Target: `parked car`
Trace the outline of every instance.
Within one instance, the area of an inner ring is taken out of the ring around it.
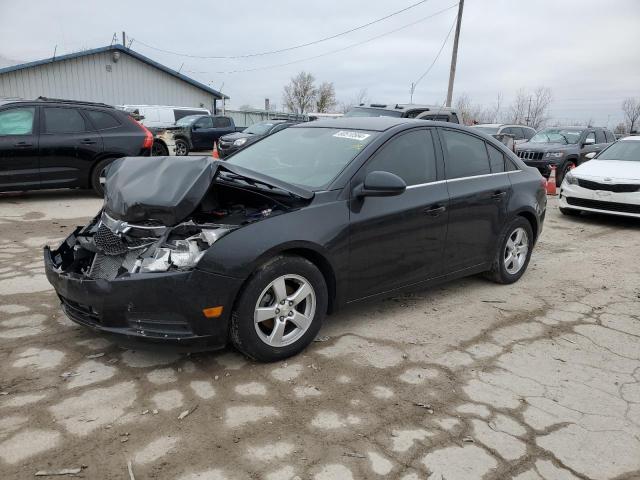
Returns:
[[[512,135],[515,145],[528,141],[535,135],[536,131],[531,127],[522,125],[510,124],[478,124],[473,126],[473,128],[477,129],[489,135]]]
[[[594,159],[568,172],[560,189],[559,199],[560,211],[566,215],[578,215],[581,211],[602,213],[640,218],[640,136],[629,136],[617,141],[599,153],[592,152],[586,155]]]
[[[417,118],[425,120],[442,121],[453,123],[460,123],[457,113],[451,108],[447,107],[429,105],[409,104],[398,104],[391,106],[384,104],[370,104],[368,105],[363,104],[354,107],[345,114],[344,117],[371,117],[386,116],[402,118]]]
[[[126,111],[131,114],[139,116],[139,121],[149,129],[173,126],[175,122],[187,116],[194,115],[211,115],[211,112],[205,108],[184,107],[176,106],[150,105],[124,105],[117,107]]]
[[[167,129],[174,136],[175,150],[176,155],[181,156],[188,155],[190,151],[200,151],[211,150],[220,137],[237,131],[234,121],[231,117],[221,116],[199,115],[191,115],[182,118],[175,122],[175,126]]]
[[[532,137],[529,141],[516,146],[516,153],[527,165],[538,168],[545,178],[549,178],[552,166],[556,166],[556,183],[560,185],[567,172],[571,169],[588,160],[587,153],[598,152],[614,141],[613,133],[606,128],[592,127],[569,126],[567,127],[553,127],[542,129]]]
[[[483,271],[497,283],[510,284],[523,276],[544,221],[546,200],[543,177],[497,141],[471,129],[448,123],[392,118],[346,118],[298,124],[260,140],[223,161],[202,157],[151,157],[149,162],[122,158],[108,171],[104,208],[84,227],[78,227],[57,249],[44,249],[45,273],[61,299],[64,311],[75,322],[106,332],[165,342],[207,341],[210,347],[223,347],[229,340],[238,350],[259,361],[275,361],[298,353],[316,337],[326,313],[359,301],[383,297]]]
[[[294,124],[294,122],[283,120],[268,120],[253,124],[241,132],[237,132],[225,135],[221,137],[217,145],[218,154],[220,158],[225,158],[235,152],[267,136],[282,130]]]
[[[10,101],[0,105],[0,191],[58,188],[93,188],[96,193],[103,194],[104,169],[115,159],[126,156],[150,156],[153,140],[151,132],[126,113],[104,104],[41,97],[36,100]]]

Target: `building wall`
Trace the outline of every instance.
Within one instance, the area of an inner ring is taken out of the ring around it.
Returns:
[[[71,59],[59,61],[24,69],[0,74],[0,97],[18,97],[28,99],[33,99],[39,96],[99,102],[115,105],[131,104],[166,105],[194,107],[203,106],[213,111],[214,96],[202,90],[122,52],[117,62],[113,62],[113,50]]]

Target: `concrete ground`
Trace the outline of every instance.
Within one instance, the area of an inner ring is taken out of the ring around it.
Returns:
[[[316,341],[302,354],[285,362],[267,365],[251,363],[232,350],[186,355],[167,350],[139,351],[124,349],[66,320],[42,271],[41,246],[60,239],[99,210],[100,202],[89,193],[68,191],[0,196],[0,479],[30,479],[39,470],[81,469],[77,476],[92,479],[126,479],[128,461],[136,479],[208,480],[235,479],[463,479],[640,479],[640,221],[598,216],[563,218],[551,199],[544,231],[526,276],[514,286],[499,286],[476,276],[420,292],[354,308],[329,318]]]

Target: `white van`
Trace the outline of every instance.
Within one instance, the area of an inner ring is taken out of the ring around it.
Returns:
[[[123,105],[117,107],[130,113],[144,117],[139,121],[148,128],[157,127],[165,127],[174,125],[177,120],[190,115],[210,115],[210,111],[205,108],[184,107],[174,106],[150,105]]]

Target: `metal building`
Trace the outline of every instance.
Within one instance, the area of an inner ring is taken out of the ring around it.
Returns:
[[[121,45],[114,45],[8,67],[0,69],[0,97],[33,99],[41,96],[98,102],[114,105],[164,105],[207,108],[215,113],[218,109],[217,101],[223,99],[223,94],[209,87]]]

